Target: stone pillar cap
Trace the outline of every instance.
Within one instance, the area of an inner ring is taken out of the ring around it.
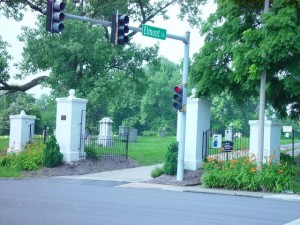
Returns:
[[[69,99],[77,98],[75,96],[75,90],[74,89],[70,89],[69,92],[68,100]]]
[[[101,123],[113,123],[113,122],[109,117],[105,117],[103,118],[98,122]]]

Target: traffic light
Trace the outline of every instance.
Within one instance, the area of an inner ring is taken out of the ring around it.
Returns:
[[[64,29],[64,24],[62,23],[63,19],[64,21],[65,15],[63,12],[66,6],[66,4],[57,0],[47,0],[47,8],[46,17],[47,15],[46,22],[46,31],[53,33],[58,33],[63,31]]]
[[[123,45],[128,43],[129,41],[129,39],[127,35],[125,35],[129,32],[129,28],[127,24],[129,23],[129,17],[125,15],[112,14],[112,24],[111,39],[111,43],[118,45]]]
[[[177,110],[181,111],[183,106],[182,102],[183,100],[183,87],[181,86],[175,86],[173,90],[174,90],[173,101],[173,108],[177,109]]]

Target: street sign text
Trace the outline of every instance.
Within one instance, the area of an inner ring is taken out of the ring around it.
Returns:
[[[147,25],[143,24],[142,27],[142,35],[145,36],[146,36],[159,39],[164,40],[166,39],[166,29],[163,29]]]

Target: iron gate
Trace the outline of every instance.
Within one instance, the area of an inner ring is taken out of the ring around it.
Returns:
[[[224,160],[226,160],[250,155],[249,154],[249,134],[246,132],[240,132],[236,131],[231,133],[231,140],[229,140],[228,136],[227,138],[225,137],[227,131],[214,131],[208,130],[204,132],[203,131],[202,146],[202,156],[204,160],[208,157],[213,158],[218,158]],[[231,142],[230,144],[232,144],[232,149],[226,149],[226,145],[224,148],[224,143],[228,144],[226,143]],[[217,139],[217,138],[223,143],[219,143],[215,144],[215,142],[214,138]]]
[[[109,158],[128,159],[128,147],[129,133],[127,128],[124,132],[119,132],[119,134],[106,136],[101,135],[99,126],[91,126],[85,127],[85,124],[83,122],[83,118],[85,111],[82,111],[81,119],[81,123],[80,142],[79,157],[82,158],[89,157],[93,159]]]

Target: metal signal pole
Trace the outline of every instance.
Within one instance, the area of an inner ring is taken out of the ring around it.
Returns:
[[[183,109],[180,113],[179,119],[181,120],[176,123],[180,123],[179,138],[178,160],[177,167],[177,178],[178,182],[183,180],[184,170],[184,154],[185,150],[186,122],[186,115],[187,95],[188,74],[189,60],[190,32],[186,32],[185,34],[186,40],[184,43],[184,53],[183,70],[182,79],[183,95],[183,99],[182,103],[183,105]]]
[[[266,78],[267,74],[266,72],[266,68],[264,68],[264,69],[261,76],[260,93],[259,115],[259,122],[258,141],[258,153],[257,160],[258,170],[262,171],[263,161],[264,139],[264,130],[265,110],[265,102],[266,82]],[[265,0],[264,9],[264,13],[268,12],[269,8],[269,0]],[[266,55],[264,52],[262,56],[263,57],[263,61],[265,61],[266,57]]]

